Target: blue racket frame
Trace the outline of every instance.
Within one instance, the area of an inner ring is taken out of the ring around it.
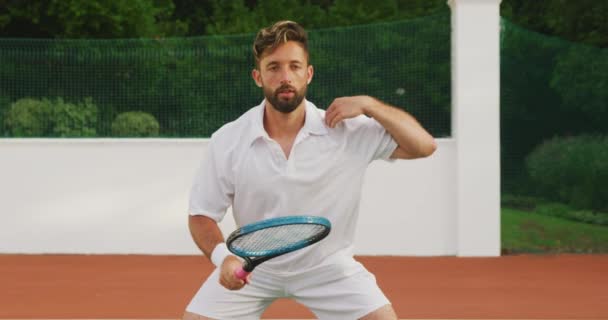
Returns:
[[[329,233],[331,229],[331,224],[329,220],[323,217],[315,216],[287,216],[268,219],[246,225],[238,229],[229,235],[226,241],[228,249],[236,255],[245,259],[244,270],[250,272],[259,264],[272,258],[306,247],[319,241],[326,237]],[[242,236],[264,229],[281,226],[296,224],[313,224],[325,226],[324,231],[313,237],[299,241],[291,245],[272,250],[266,250],[254,252],[246,250],[241,250],[232,246],[233,241]]]

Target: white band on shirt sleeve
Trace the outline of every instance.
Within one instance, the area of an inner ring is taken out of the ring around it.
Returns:
[[[232,254],[228,249],[226,243],[221,243],[217,245],[216,246],[212,252],[210,258],[213,264],[217,267],[221,267],[222,264],[224,260],[227,256],[232,255]]]

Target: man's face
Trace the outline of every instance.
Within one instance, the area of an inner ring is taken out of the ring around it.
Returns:
[[[296,109],[302,102],[305,97],[308,84],[312,78],[313,72],[312,66],[308,65],[308,59],[307,54],[303,48],[296,42],[288,41],[275,49],[274,51],[263,56],[259,63],[259,70],[254,68],[252,75],[257,85],[262,87],[265,97],[270,104],[277,110],[283,113],[289,113]]]

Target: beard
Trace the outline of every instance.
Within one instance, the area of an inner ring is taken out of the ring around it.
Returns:
[[[289,85],[283,85],[277,89],[273,92],[271,89],[265,88],[263,89],[265,98],[268,100],[275,110],[287,114],[292,112],[301,104],[305,97],[307,88],[306,85],[299,90]],[[283,92],[293,92],[293,97],[289,98],[290,99],[280,98],[278,95]]]

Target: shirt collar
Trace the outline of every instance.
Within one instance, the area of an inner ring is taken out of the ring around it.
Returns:
[[[324,135],[328,133],[328,131],[323,120],[322,113],[323,111],[317,108],[312,102],[305,100],[305,106],[306,110],[305,115],[305,122],[301,132],[307,135]],[[270,139],[266,131],[265,131],[263,123],[266,100],[263,100],[258,106],[254,107],[250,123],[251,132],[249,142],[250,145],[259,138],[265,138]]]

